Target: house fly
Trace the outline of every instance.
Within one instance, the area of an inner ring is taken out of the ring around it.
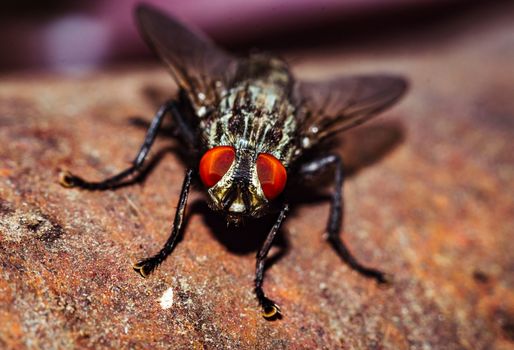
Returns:
[[[142,35],[169,69],[179,88],[178,97],[161,105],[150,125],[143,143],[131,166],[117,174],[99,182],[90,182],[68,172],[61,173],[60,181],[63,186],[94,190],[112,189],[140,172],[165,116],[169,114],[172,118],[179,138],[190,150],[194,165],[186,171],[170,236],[159,253],[135,263],[134,269],[145,278],[171,253],[181,231],[190,187],[193,179],[198,176],[207,194],[208,205],[214,211],[224,214],[229,223],[240,224],[245,217],[258,218],[269,214],[278,216],[257,254],[254,290],[266,319],[274,319],[281,316],[280,306],[267,297],[263,289],[264,264],[272,243],[284,220],[289,208],[284,189],[295,179],[315,176],[326,170],[332,170],[334,185],[326,230],[328,240],[340,257],[355,270],[382,283],[388,282],[389,275],[359,263],[347,249],[340,237],[343,199],[342,189],[344,174],[342,158],[327,148],[327,142],[332,136],[365,122],[397,101],[406,90],[407,84],[403,78],[391,75],[379,75],[339,77],[326,81],[296,81],[284,59],[256,52],[244,58],[237,58],[217,47],[203,34],[147,5],[140,5],[135,12]]]

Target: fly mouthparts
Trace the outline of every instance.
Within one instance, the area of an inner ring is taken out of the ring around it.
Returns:
[[[228,229],[231,225],[236,228],[240,227],[243,223],[244,219],[242,215],[236,215],[230,214],[228,215],[227,216],[227,227]]]

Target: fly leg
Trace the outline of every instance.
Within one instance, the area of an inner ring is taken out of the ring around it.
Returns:
[[[189,169],[186,174],[182,187],[177,209],[175,215],[171,232],[169,237],[160,251],[155,255],[137,262],[133,267],[142,277],[147,277],[157,266],[161,264],[172,251],[174,247],[181,230],[184,218],[184,215],[192,178],[193,170]]]
[[[265,260],[268,254],[274,239],[289,209],[288,204],[285,204],[282,209],[275,223],[268,234],[266,239],[259,251],[257,255],[256,264],[255,287],[255,292],[259,302],[263,310],[262,316],[268,320],[272,320],[280,317],[281,313],[279,306],[271,300],[267,298],[262,288],[264,274]]]
[[[360,263],[352,254],[348,249],[342,240],[339,234],[342,226],[343,198],[342,190],[344,179],[344,170],[343,163],[339,155],[331,154],[321,157],[303,165],[300,169],[300,174],[306,177],[314,176],[331,166],[335,168],[334,180],[335,186],[331,200],[330,214],[326,230],[327,234],[327,239],[340,257],[343,260],[352,268],[364,276],[375,279],[378,283],[388,283],[392,281],[392,276],[379,270],[367,267]]]
[[[62,186],[67,187],[77,187],[90,190],[102,190],[111,189],[119,185],[125,179],[141,170],[144,162],[155,139],[164,118],[167,112],[171,112],[175,118],[178,128],[186,142],[192,142],[193,134],[179,111],[176,101],[169,101],[160,107],[153,119],[145,137],[144,141],[137,155],[133,161],[131,166],[117,174],[102,181],[98,182],[93,182],[87,181],[67,171],[61,173],[59,181]]]

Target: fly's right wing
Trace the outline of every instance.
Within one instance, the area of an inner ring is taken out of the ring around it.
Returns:
[[[296,96],[303,110],[303,116],[301,133],[303,148],[309,148],[323,140],[367,121],[396,102],[407,90],[407,82],[403,77],[388,75],[362,75],[337,78],[333,80],[316,82],[298,82],[295,89]]]
[[[209,108],[219,101],[220,94],[227,88],[236,73],[238,63],[237,59],[220,49],[200,32],[186,26],[175,19],[164,14],[158,10],[148,5],[139,5],[136,11],[136,15],[140,29],[147,42],[167,65],[179,87],[186,92],[197,111],[202,107]]]

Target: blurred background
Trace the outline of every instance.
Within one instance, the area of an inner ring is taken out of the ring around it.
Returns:
[[[415,38],[420,46],[425,41],[441,41],[451,34],[456,23],[467,22],[464,28],[470,31],[476,30],[476,22],[486,11],[492,11],[508,1],[410,0],[263,0],[257,1],[213,0],[149,0],[146,2],[158,6],[205,31],[224,47],[243,52],[254,47],[281,52],[307,48],[311,49],[327,46],[353,50],[363,45],[368,48],[371,42],[375,45],[392,45],[406,37]],[[133,18],[133,10],[138,1],[76,1],[62,0],[34,1],[22,0],[18,1],[3,1],[0,6],[0,73],[31,69],[47,69],[68,73],[80,73],[118,62],[137,62],[149,59],[151,54],[139,36]]]

